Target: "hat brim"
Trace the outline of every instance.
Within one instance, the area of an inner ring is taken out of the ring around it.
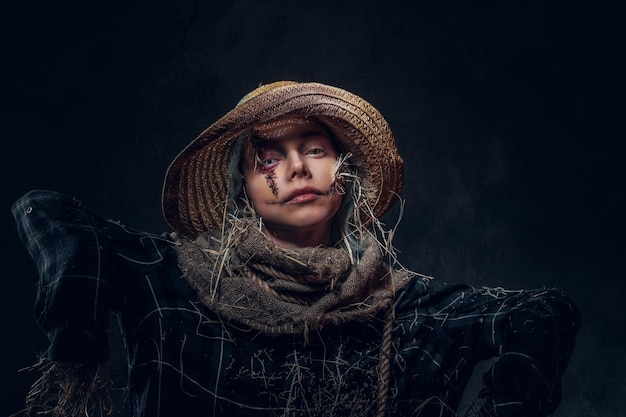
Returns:
[[[346,90],[318,83],[279,82],[262,86],[247,95],[236,107],[206,129],[177,155],[168,168],[163,187],[162,206],[165,219],[175,232],[192,239],[202,232],[222,228],[231,181],[228,170],[232,148],[236,138],[256,125],[291,116],[315,117],[330,128],[346,151],[352,153],[362,176],[361,180],[368,193],[368,201],[375,217],[379,218],[394,204],[401,192],[403,181],[403,162],[397,151],[391,130],[382,115],[369,103]]]

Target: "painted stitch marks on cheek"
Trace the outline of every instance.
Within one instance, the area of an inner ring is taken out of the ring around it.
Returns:
[[[273,195],[277,197],[278,195],[277,177],[275,171],[279,161],[282,159],[280,154],[276,150],[269,146],[258,138],[253,138],[252,144],[253,144],[255,151],[255,163],[259,168],[261,173],[264,177],[267,185],[271,190]]]
[[[345,154],[340,154],[337,158],[336,165],[334,171],[334,179],[331,185],[331,191],[341,196],[346,195],[346,188],[345,186],[346,182],[351,182],[356,175],[348,169],[348,160],[352,155],[350,152]]]
[[[276,179],[275,168],[273,167],[262,167],[261,170],[266,180],[267,185],[271,189],[272,193],[274,196],[278,196],[278,187],[276,183]]]
[[[340,177],[337,177],[333,182],[331,185],[330,189],[330,193],[335,193],[338,195],[342,196],[346,194],[346,190]]]

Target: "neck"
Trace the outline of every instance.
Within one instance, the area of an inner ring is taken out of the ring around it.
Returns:
[[[330,227],[318,229],[304,230],[298,230],[277,228],[266,225],[264,231],[268,238],[278,246],[288,249],[307,247],[314,247],[322,245],[328,245],[330,238]]]

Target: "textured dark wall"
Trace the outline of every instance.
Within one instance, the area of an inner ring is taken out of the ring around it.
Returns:
[[[505,287],[560,287],[572,295],[582,310],[584,323],[572,361],[564,380],[564,400],[556,416],[619,416],[626,407],[626,342],[625,221],[624,116],[625,32],[617,7],[605,0],[584,6],[569,2],[460,2],[459,6],[448,2],[340,1],[297,2],[289,1],[164,1],[54,2],[4,1],[0,15],[3,160],[1,208],[2,253],[5,268],[0,295],[4,367],[1,375],[0,416],[18,411],[32,375],[16,371],[31,364],[45,343],[31,316],[36,272],[24,249],[19,245],[8,207],[17,197],[32,188],[48,188],[76,195],[96,210],[132,227],[157,232],[167,230],[160,212],[160,183],[170,160],[189,141],[258,84],[281,79],[324,82],[351,90],[373,103],[387,117],[406,162],[405,213],[395,241],[404,262],[410,268],[444,280]]]

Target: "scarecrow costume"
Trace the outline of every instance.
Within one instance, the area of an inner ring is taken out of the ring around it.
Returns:
[[[381,114],[365,100],[341,89],[317,83],[279,82],[259,87],[245,97],[236,107],[204,131],[177,156],[168,169],[163,190],[163,213],[174,232],[160,235],[137,231],[97,214],[73,198],[52,191],[30,191],[12,206],[20,237],[36,263],[40,277],[35,309],[36,317],[50,341],[39,368],[44,372],[27,401],[32,413],[44,412],[48,415],[104,415],[110,411],[103,365],[108,357],[107,322],[111,311],[116,313],[124,340],[129,368],[127,394],[132,416],[540,416],[551,414],[560,402],[560,381],[572,351],[579,322],[578,311],[570,299],[558,289],[510,290],[445,284],[404,269],[394,261],[393,251],[377,231],[378,220],[396,200],[402,189],[402,163],[389,128]],[[287,249],[275,245],[263,232],[262,220],[242,204],[242,188],[236,186],[241,143],[262,129],[292,120],[310,120],[325,127],[338,143],[359,187],[350,186],[354,205],[350,222],[354,246],[340,240],[336,245]]]

